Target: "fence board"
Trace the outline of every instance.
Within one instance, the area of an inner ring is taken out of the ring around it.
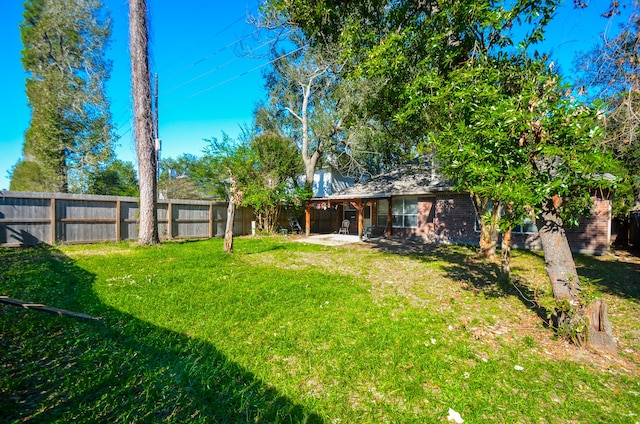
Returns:
[[[109,241],[132,240],[137,239],[139,207],[137,198],[128,197],[20,192],[0,192],[0,246],[29,245],[40,243],[85,243]],[[226,220],[226,202],[219,202],[173,199],[158,201],[158,228],[161,238],[206,238],[223,236]],[[249,235],[253,216],[251,210],[244,208],[238,208],[234,222],[234,235]]]

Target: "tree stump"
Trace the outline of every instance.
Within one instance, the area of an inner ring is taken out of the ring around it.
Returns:
[[[617,347],[612,334],[612,326],[608,318],[608,310],[606,302],[602,299],[598,299],[585,308],[584,312],[589,321],[588,330],[587,345],[596,350],[617,355]]]

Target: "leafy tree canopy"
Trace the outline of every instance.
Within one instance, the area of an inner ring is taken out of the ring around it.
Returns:
[[[227,177],[218,184],[219,193],[226,198],[234,197],[240,204],[254,209],[259,229],[268,232],[274,232],[283,213],[296,214],[302,209],[306,201],[311,197],[311,193],[298,185],[298,179],[303,170],[294,141],[275,133],[268,131],[260,134],[245,134],[243,139],[238,143],[225,136],[222,143],[215,139],[208,140],[209,145],[205,153],[217,175]]]
[[[125,162],[116,159],[101,167],[90,177],[87,193],[101,195],[127,196],[134,197],[139,196],[139,191],[137,177],[134,166],[131,162]]]
[[[603,144],[612,151],[615,156],[622,161],[623,165],[618,171],[618,175],[626,177],[628,183],[620,187],[614,200],[614,213],[625,217],[630,209],[640,210],[640,13],[637,2],[627,23],[623,25],[615,37],[603,33],[600,45],[576,58],[574,64],[580,71],[578,79],[579,90],[592,102],[605,101],[604,125],[605,129]]]
[[[209,199],[219,197],[216,186],[221,177],[215,171],[211,164],[212,159],[207,155],[200,157],[190,154],[184,154],[175,158],[165,158],[160,160],[159,165],[159,173],[158,188],[161,195],[167,198],[192,199]]]
[[[579,103],[569,96],[559,77],[551,72],[543,61],[534,61],[522,56],[474,61],[449,73],[445,80],[432,74],[424,78],[422,90],[430,91],[430,109],[440,111],[439,116],[433,113],[430,128],[434,128],[425,144],[426,148],[436,147],[443,171],[456,179],[459,188],[510,206],[514,214],[506,216],[520,220],[555,194],[566,200],[559,210],[565,223],[576,222],[577,216],[589,213],[591,191],[595,188],[610,188],[615,181],[611,178],[605,178],[605,174],[616,169],[615,161],[599,142],[602,136],[602,111]]]

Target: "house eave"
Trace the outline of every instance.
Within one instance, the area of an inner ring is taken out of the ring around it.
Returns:
[[[351,193],[331,195],[321,199],[317,199],[318,200],[344,200],[359,199],[368,200],[381,199],[402,196],[428,196],[433,194],[449,192],[454,192],[453,187],[449,186],[436,187],[432,186],[423,190],[401,191],[378,192],[372,193]]]

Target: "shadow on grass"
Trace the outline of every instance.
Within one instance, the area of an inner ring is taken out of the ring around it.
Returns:
[[[0,375],[0,409],[2,422],[208,422],[321,423],[324,419],[286,398],[232,361],[210,344],[149,324],[107,306],[96,297],[92,289],[95,276],[76,266],[72,260],[54,248],[40,247],[16,249],[0,249],[0,294],[102,317],[101,321],[83,321],[5,306],[0,308],[0,352],[2,371]]]
[[[516,278],[511,283],[500,279],[500,270],[497,263],[473,259],[473,252],[469,247],[459,246],[439,246],[418,241],[389,239],[375,239],[372,245],[372,249],[384,252],[409,256],[421,261],[430,262],[435,261],[442,262],[441,268],[446,271],[446,277],[461,282],[462,287],[473,291],[486,297],[495,297],[514,296],[520,300],[524,306],[536,313],[545,325],[553,325],[554,314],[536,301],[536,294],[527,283]],[[624,298],[640,299],[640,259],[630,254],[622,255],[623,260],[609,260],[599,257],[575,254],[574,257],[579,275],[589,280],[599,291]],[[541,254],[529,251],[519,251],[517,255],[526,255],[529,261],[540,261],[544,265],[544,259]],[[512,274],[518,274],[519,268],[513,265]]]
[[[468,246],[452,245],[440,246],[415,240],[401,240],[380,238],[373,242],[372,248],[379,251],[407,256],[425,262],[442,262],[440,266],[446,273],[447,278],[461,282],[462,287],[483,295],[487,297],[502,297],[509,293],[504,291],[510,289],[499,283],[499,268],[497,264],[473,258],[472,248]]]
[[[426,262],[443,262],[440,266],[446,273],[446,277],[455,281],[459,281],[462,287],[486,298],[500,298],[510,296],[517,298],[524,306],[535,313],[546,327],[557,327],[556,317],[545,307],[536,301],[536,295],[526,283],[516,278],[508,281],[501,277],[500,267],[497,263],[475,258],[477,250],[468,246],[454,245],[441,246],[412,241],[403,246],[404,243],[393,240],[384,242],[382,238],[376,245],[376,250],[413,257],[418,260]],[[544,260],[530,252],[520,251],[520,254],[530,255],[529,260]],[[518,268],[512,265],[512,274],[517,274]]]
[[[619,260],[604,260],[597,257],[582,255],[575,255],[574,257],[579,275],[588,279],[596,286],[599,291],[625,298],[632,298],[640,301],[640,260],[636,257],[627,255],[619,257]]]

